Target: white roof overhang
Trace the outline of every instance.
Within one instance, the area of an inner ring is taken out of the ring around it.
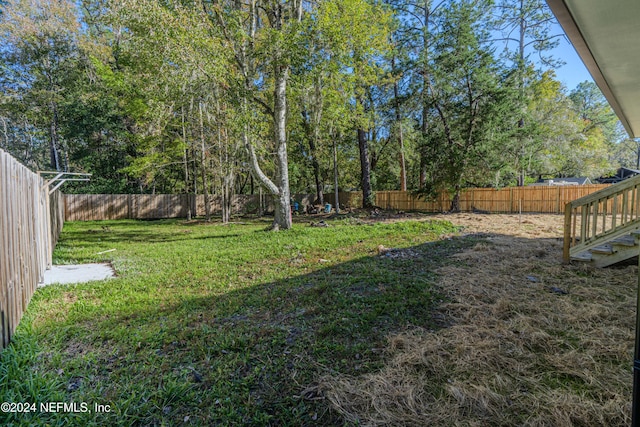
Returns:
[[[583,62],[631,137],[640,137],[640,0],[616,0],[612,1],[596,0],[546,0]]]

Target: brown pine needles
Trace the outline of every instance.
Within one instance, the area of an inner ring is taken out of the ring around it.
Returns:
[[[389,338],[387,364],[378,372],[358,377],[329,376],[323,379],[321,387],[333,408],[351,422],[367,426],[572,426],[621,426],[630,424],[630,411],[637,269],[635,264],[595,270],[583,265],[561,265],[562,217],[549,215],[526,215],[520,223],[517,216],[459,214],[445,218],[465,227],[465,233],[487,233],[485,238],[472,249],[454,256],[450,264],[439,270],[439,288],[447,298],[440,308],[441,327],[433,330],[415,329]]]

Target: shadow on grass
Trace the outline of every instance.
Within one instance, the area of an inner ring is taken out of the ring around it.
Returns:
[[[76,246],[78,242],[83,242],[86,247],[97,242],[108,242],[117,243],[124,242],[157,243],[168,243],[189,240],[200,240],[223,239],[240,236],[237,234],[226,234],[199,236],[197,237],[191,236],[191,228],[198,226],[209,226],[207,227],[226,226],[221,223],[203,223],[191,224],[177,220],[159,220],[139,221],[129,221],[136,226],[135,231],[123,231],[116,228],[112,228],[111,224],[117,224],[117,222],[111,221],[92,222],[96,225],[88,229],[69,231],[65,231],[62,237],[62,243],[65,240],[72,240]],[[166,231],[159,233],[157,227],[164,224],[179,224],[183,229],[178,231],[166,232]]]
[[[308,266],[311,272],[255,285],[258,278],[244,288],[229,282],[230,291],[222,289],[207,293],[196,283],[188,289],[176,289],[173,295],[151,293],[116,308],[104,308],[89,301],[70,301],[66,320],[49,321],[33,332],[47,349],[37,360],[35,369],[53,382],[64,378],[66,390],[56,386],[51,397],[38,396],[14,383],[8,388],[14,396],[82,402],[109,403],[113,411],[99,414],[10,414],[10,420],[36,425],[179,425],[272,425],[276,426],[341,425],[343,421],[313,387],[321,376],[329,374],[356,375],[374,371],[382,366],[388,335],[416,326],[428,329],[438,328],[442,316],[435,310],[443,297],[435,286],[437,268],[457,261],[450,256],[479,242],[482,237],[469,236],[433,242],[319,268],[318,259],[290,259],[287,264]],[[127,277],[94,286],[118,292],[118,284]],[[114,233],[118,240],[129,237]]]

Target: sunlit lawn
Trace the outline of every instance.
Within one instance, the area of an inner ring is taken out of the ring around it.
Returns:
[[[417,222],[365,224],[348,217],[321,228],[299,223],[290,231],[276,233],[265,231],[268,222],[252,221],[228,225],[178,221],[134,221],[67,223],[54,255],[54,263],[79,263],[111,261],[119,277],[108,281],[69,286],[54,285],[37,291],[10,347],[2,353],[0,368],[0,393],[4,402],[87,402],[89,413],[56,413],[0,414],[0,424],[29,425],[335,425],[343,422],[312,389],[317,380],[326,374],[353,375],[374,371],[383,364],[387,335],[414,326],[433,327],[432,309],[441,297],[433,291],[434,269],[446,262],[450,254],[474,243],[468,239],[438,240],[438,236],[455,230],[447,222]],[[378,246],[412,249],[380,255]],[[94,404],[110,405],[109,413],[93,413]]]

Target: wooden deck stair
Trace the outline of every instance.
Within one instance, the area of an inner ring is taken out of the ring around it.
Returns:
[[[640,249],[640,229],[623,236],[613,239],[608,242],[584,251],[571,255],[570,260],[573,261],[590,263],[597,267],[606,267],[639,255]]]
[[[568,203],[565,207],[564,242],[564,252],[563,257],[565,262],[573,261],[590,263],[597,267],[605,267],[628,259],[638,255],[640,251],[640,175]]]

